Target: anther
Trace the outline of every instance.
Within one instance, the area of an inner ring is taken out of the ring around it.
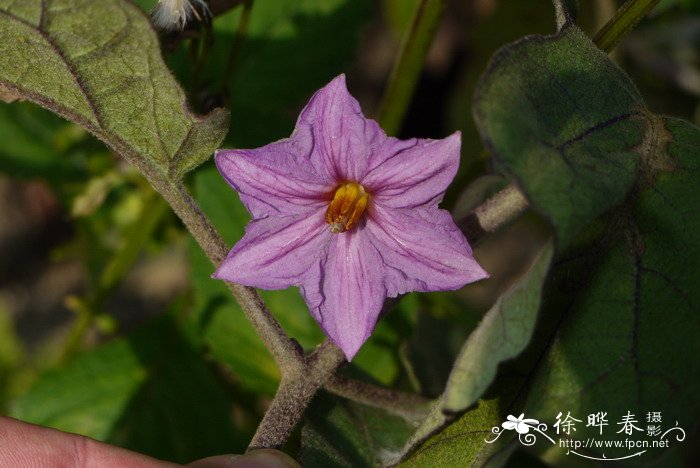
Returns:
[[[369,202],[370,196],[359,183],[352,182],[348,182],[342,184],[337,188],[332,201],[329,205],[326,214],[326,220],[330,226],[330,231],[335,234],[341,233],[350,230],[361,218]]]

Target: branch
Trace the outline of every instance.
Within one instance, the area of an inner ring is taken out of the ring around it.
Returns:
[[[419,423],[427,417],[433,402],[418,395],[380,387],[364,382],[352,379],[339,375],[333,375],[329,381],[324,385],[324,389],[341,397],[383,410],[389,413],[399,416],[412,423]]]
[[[460,228],[472,245],[481,240],[486,234],[494,232],[518,218],[520,214],[528,208],[528,201],[515,186],[511,185],[498,192],[488,199],[481,205],[476,208],[468,215],[457,222],[458,227]]]
[[[619,9],[613,18],[606,23],[596,35],[593,42],[602,50],[609,53],[625,35],[629,33],[661,0],[629,0]]]
[[[294,371],[283,375],[276,394],[248,447],[248,451],[264,448],[281,448],[289,437],[316,393],[331,377],[339,365],[345,361],[345,357],[341,350],[327,339],[304,361],[304,365]]]
[[[447,0],[421,0],[416,6],[411,26],[404,37],[398,57],[392,70],[387,88],[380,104],[377,119],[387,134],[394,135],[399,131],[417,83],[441,16]]]

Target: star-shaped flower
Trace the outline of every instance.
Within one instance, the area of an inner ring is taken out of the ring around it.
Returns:
[[[265,289],[282,289],[291,285],[299,287],[312,315],[332,341],[336,343],[350,360],[373,331],[386,298],[413,291],[453,290],[488,276],[473,257],[471,248],[448,212],[437,207],[458,168],[461,140],[459,132],[441,140],[417,139],[401,140],[387,136],[376,122],[363,116],[358,103],[347,91],[344,75],[340,75],[315,94],[299,116],[295,129],[290,137],[253,150],[218,150],[215,159],[219,171],[235,190],[252,216],[245,233],[216,272],[213,277]]]

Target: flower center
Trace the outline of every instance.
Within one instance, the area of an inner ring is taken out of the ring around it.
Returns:
[[[326,220],[330,226],[330,231],[335,234],[350,230],[361,218],[370,200],[370,196],[360,184],[353,182],[347,182],[340,185],[336,190],[333,199],[329,205],[326,214]]]

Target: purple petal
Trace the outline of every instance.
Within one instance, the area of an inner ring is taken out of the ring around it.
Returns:
[[[446,138],[439,140],[417,139],[411,141],[412,145],[398,152],[388,151],[384,153],[386,157],[370,169],[361,183],[372,195],[375,200],[385,206],[398,208],[419,206],[433,200],[438,203],[458,170],[460,156],[461,134],[457,132]]]
[[[381,262],[382,268],[386,270],[386,278],[387,290],[390,297],[410,291],[454,290],[466,284],[489,277],[473,257],[471,248],[463,235],[455,225],[450,214],[446,211],[437,208],[405,209],[385,208],[376,203],[372,207],[371,213],[366,225],[367,234],[377,249]]]
[[[344,75],[340,75],[316,93],[300,114],[297,124],[297,130],[306,126],[312,129],[315,145],[311,160],[317,172],[324,173],[338,182],[347,181],[359,181],[367,173],[368,157],[380,148],[387,138],[383,131],[376,122],[365,118],[356,99],[350,95],[347,89]]]
[[[319,210],[311,215],[307,214],[280,216],[274,216],[250,222],[246,228],[246,234],[235,246],[212,277],[265,289],[281,289],[293,285],[300,285],[312,270],[312,265],[325,256],[332,235],[324,218],[324,210]]]
[[[301,289],[313,316],[327,335],[342,349],[348,360],[352,359],[362,345],[369,337],[375,326],[382,308],[386,293],[381,276],[381,266],[376,249],[369,242],[363,231],[357,229],[333,236],[327,258],[318,266],[318,282],[307,282]]]
[[[308,156],[313,146],[312,138],[308,131],[294,132],[293,137],[251,150],[218,150],[215,159],[217,167],[229,184],[235,188],[245,206],[256,220],[276,213],[293,214],[315,209],[327,203],[328,198],[335,186],[335,182],[314,171],[313,167],[308,162]]]

